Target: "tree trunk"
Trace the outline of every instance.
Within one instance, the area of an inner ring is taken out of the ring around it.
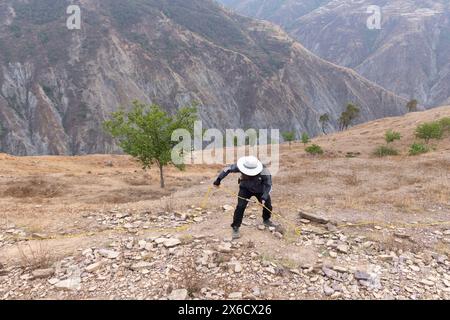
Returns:
[[[160,176],[160,182],[161,188],[165,188],[164,176],[163,169],[163,165],[159,164]]]

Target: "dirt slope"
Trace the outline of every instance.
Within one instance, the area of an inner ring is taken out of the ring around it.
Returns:
[[[150,299],[184,296],[204,298],[293,298],[373,299],[378,298],[429,298],[450,299],[450,263],[448,259],[450,238],[450,136],[432,143],[436,150],[421,156],[407,157],[408,146],[414,140],[413,133],[418,123],[450,116],[450,106],[373,122],[355,127],[347,131],[314,139],[327,151],[323,157],[312,157],[306,154],[301,143],[281,146],[281,171],[274,179],[273,202],[276,222],[285,227],[274,231],[260,230],[260,207],[250,204],[242,229],[242,239],[234,243],[229,240],[232,210],[223,210],[224,205],[235,206],[236,199],[229,193],[237,191],[236,176],[229,176],[221,189],[208,190],[221,166],[189,166],[185,172],[167,169],[167,190],[159,189],[157,171],[143,173],[139,166],[126,156],[99,155],[78,157],[15,157],[0,154],[0,274],[0,299],[25,298],[100,298],[111,299],[135,298]],[[383,142],[384,132],[389,129],[401,132],[403,138],[394,144],[402,155],[380,159],[371,155],[373,148]],[[327,225],[299,219],[299,210],[331,220]],[[357,156],[349,158],[348,151]]]

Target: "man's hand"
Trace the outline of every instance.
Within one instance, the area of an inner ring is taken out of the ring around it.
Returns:
[[[261,200],[261,204],[264,205],[265,205],[265,204],[267,201],[268,200],[264,197],[262,197]]]
[[[218,179],[214,181],[213,185],[218,188],[219,186],[220,188],[220,180]]]

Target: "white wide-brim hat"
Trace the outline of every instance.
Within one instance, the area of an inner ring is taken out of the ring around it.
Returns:
[[[255,176],[261,173],[263,169],[263,165],[256,157],[252,156],[247,156],[249,157],[243,157],[238,160],[237,165],[239,170],[244,174],[248,176]]]

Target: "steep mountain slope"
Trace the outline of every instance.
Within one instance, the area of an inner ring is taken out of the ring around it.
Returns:
[[[160,104],[170,111],[195,101],[200,103],[201,115],[205,126],[221,128],[248,127],[306,130],[312,134],[320,132],[318,117],[327,111],[335,120],[349,101],[361,105],[361,121],[404,113],[404,100],[364,79],[353,72],[321,60],[305,49],[272,24],[242,17],[228,12],[209,0],[136,0],[124,2],[119,0],[80,1],[82,17],[81,31],[66,29],[66,9],[71,1],[49,0],[1,0],[0,39],[0,150],[15,154],[74,154],[111,152],[115,147],[102,131],[101,124],[110,112],[134,99]]]
[[[342,0],[326,1],[299,1],[260,0],[238,1],[220,0],[226,5],[233,7],[238,11],[247,15],[273,21],[278,23],[310,50],[322,57],[337,64],[355,69],[359,74],[408,99],[415,97],[428,107],[450,103],[450,3],[445,0],[430,1],[426,0],[395,0],[391,1],[379,0],[346,1]],[[369,16],[367,10],[370,5],[379,5],[382,10],[382,30],[369,30],[366,23]],[[304,10],[300,3],[314,4]]]
[[[232,8],[241,14],[247,16],[271,21],[283,26],[285,28],[289,30],[291,26],[294,27],[297,19],[319,7],[331,1],[332,0],[217,0],[226,7]]]

